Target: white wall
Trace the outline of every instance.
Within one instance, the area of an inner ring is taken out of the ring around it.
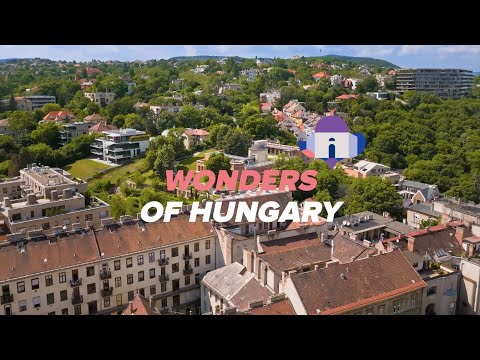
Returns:
[[[297,315],[308,315],[306,310],[296,289],[293,283],[290,278],[291,277],[287,277],[285,280],[283,287],[285,295],[290,301],[294,310]]]

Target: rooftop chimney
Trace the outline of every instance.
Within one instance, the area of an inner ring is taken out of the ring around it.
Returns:
[[[133,301],[129,301],[130,313],[133,314],[134,314],[134,312]]]
[[[153,308],[153,296],[150,296],[149,299],[149,304],[150,308]]]
[[[27,194],[27,204],[30,205],[35,204],[36,202],[36,195],[34,194]]]
[[[58,200],[58,191],[56,190],[52,190],[51,193],[51,201],[55,201]]]
[[[4,197],[4,204],[6,208],[10,207],[11,205],[9,197]]]
[[[63,189],[63,199],[68,199],[72,197],[72,190],[68,188],[67,189]]]
[[[458,226],[457,228],[456,226],[455,237],[461,246],[463,243],[463,241],[465,237],[465,227],[461,226]]]
[[[473,244],[468,244],[468,256],[471,257],[474,255],[475,247],[475,245]]]
[[[408,251],[409,251],[413,252],[414,250],[414,246],[415,238],[413,237],[408,237],[408,243],[407,247]]]

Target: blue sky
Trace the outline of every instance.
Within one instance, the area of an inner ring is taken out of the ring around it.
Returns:
[[[286,58],[296,55],[312,56],[332,54],[381,58],[392,62],[402,67],[456,67],[480,71],[480,45],[474,45],[30,45],[0,45],[0,58],[18,58],[35,57],[48,58],[54,60],[67,60],[88,61],[92,59],[103,60],[143,60],[169,58],[174,56],[195,55],[213,55],[228,56],[235,55],[247,57],[281,57]]]

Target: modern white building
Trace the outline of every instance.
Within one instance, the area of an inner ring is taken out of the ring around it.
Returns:
[[[134,129],[121,129],[119,130],[113,130],[103,131],[104,137],[97,138],[91,146],[91,153],[95,156],[102,160],[117,164],[121,164],[126,162],[141,154],[146,152],[150,141],[149,137],[145,131],[141,131]]]
[[[93,102],[100,106],[101,107],[108,105],[113,102],[115,95],[113,92],[101,92],[89,93],[85,92],[84,95]]]

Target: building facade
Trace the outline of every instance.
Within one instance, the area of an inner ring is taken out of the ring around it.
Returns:
[[[113,92],[101,92],[89,93],[85,92],[84,95],[90,100],[101,107],[108,105],[113,102],[115,95]]]
[[[115,164],[121,164],[131,160],[135,157],[146,152],[150,141],[145,131],[140,131],[133,129],[122,129],[118,130],[113,130],[103,131],[104,136],[100,138],[95,139],[91,146],[91,153],[100,159]]]
[[[94,123],[82,122],[74,122],[76,123],[63,124],[59,134],[59,144],[63,146],[68,143],[74,138],[78,136],[85,135],[89,134],[89,129]]]
[[[402,93],[411,90],[431,93],[442,98],[451,98],[456,99],[461,97],[470,95],[473,87],[474,77],[472,71],[460,69],[444,69],[420,68],[418,69],[398,69],[396,76],[396,90]]]
[[[56,103],[56,99],[54,96],[42,95],[31,95],[33,96],[15,97],[15,101],[17,110],[30,111],[41,108],[45,105],[51,103]]]
[[[4,195],[12,195],[12,198],[4,196],[0,204],[0,220],[3,220],[6,227],[12,234],[42,231],[49,233],[58,231],[62,228],[76,228],[100,224],[102,219],[108,217],[110,209],[109,205],[97,198],[83,196],[87,191],[87,184],[80,180],[72,180],[71,175],[64,170],[33,165],[31,167],[21,170],[20,177],[11,179],[3,183],[0,187]]]
[[[215,257],[216,237],[210,224],[199,221],[189,223],[189,216],[181,215],[168,222],[144,223],[125,216],[120,223],[105,222],[102,229],[82,229],[77,232],[66,232],[61,235],[47,237],[39,241],[32,241],[28,238],[19,238],[13,243],[0,247],[0,287],[2,292],[0,314],[18,315],[49,314],[120,314],[137,293],[152,300],[152,308],[177,313],[198,314],[200,302],[200,279],[209,271],[215,269]]]

